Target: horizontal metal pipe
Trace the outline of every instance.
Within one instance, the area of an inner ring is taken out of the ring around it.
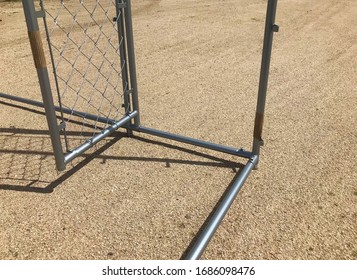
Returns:
[[[95,136],[87,141],[83,144],[74,150],[67,154],[65,156],[64,161],[66,165],[68,163],[76,157],[83,153],[104,138],[108,136],[122,126],[127,123],[136,116],[137,116],[138,112],[137,111],[133,111],[133,112],[123,118],[109,127],[105,129]]]
[[[244,167],[236,180],[235,180],[230,188],[222,198],[219,204],[211,216],[206,225],[201,232],[198,237],[196,241],[184,258],[187,260],[196,260],[200,258],[214,234],[221,223],[241,188],[251,172],[258,161],[258,156],[252,156]]]
[[[117,121],[116,120],[102,117],[87,113],[75,110],[68,109],[66,108],[62,108],[62,112],[66,114],[73,115],[96,121],[103,123],[109,124],[113,124]],[[29,99],[11,95],[3,93],[0,92],[0,97],[15,101],[22,103],[28,104],[33,106],[38,107],[44,108],[44,103],[37,101]],[[61,112],[61,108],[59,106],[55,106],[55,111],[60,112]]]
[[[154,129],[141,126],[130,126],[131,130],[149,134],[169,139],[176,141],[185,143],[221,152],[238,156],[245,158],[250,158],[253,154],[250,152],[244,150],[204,141],[184,136],[182,136]],[[116,120],[85,113],[85,112],[78,111],[62,108],[64,114],[71,114],[88,119],[96,121],[107,124],[115,124]],[[0,92],[0,97],[23,103],[38,107],[44,108],[44,104],[41,102],[28,99],[3,93]],[[54,106],[56,111],[60,112],[61,110],[58,106]],[[125,129],[129,127],[124,125]]]
[[[131,126],[130,128],[131,130],[149,134],[165,138],[172,140],[205,148],[217,151],[234,155],[239,156],[245,158],[250,158],[252,155],[252,153],[244,150],[213,143],[200,140],[184,136],[174,134],[151,128],[140,126],[139,127]]]

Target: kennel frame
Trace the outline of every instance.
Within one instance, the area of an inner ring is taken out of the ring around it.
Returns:
[[[273,39],[273,34],[279,31],[279,26],[275,24],[275,18],[278,0],[268,0],[267,6],[259,86],[254,126],[252,151],[230,147],[147,127],[141,125],[139,110],[139,104],[134,47],[131,7],[131,0],[115,0],[117,16],[121,12],[121,21],[118,21],[118,32],[125,35],[125,47],[120,48],[120,58],[122,63],[127,57],[128,61],[127,66],[122,74],[123,83],[127,81],[130,85],[129,94],[124,98],[124,102],[131,108],[121,120],[110,119],[78,111],[74,112],[77,116],[84,116],[89,119],[94,119],[99,122],[111,125],[69,153],[63,152],[60,136],[60,132],[65,125],[57,122],[56,111],[66,114],[73,114],[73,111],[54,104],[46,61],[37,19],[45,16],[44,10],[36,11],[33,0],[22,0],[28,31],[29,39],[40,86],[43,102],[36,101],[6,94],[0,92],[0,97],[31,105],[44,108],[48,125],[57,168],[60,171],[64,170],[67,163],[86,151],[101,140],[120,128],[125,128],[130,136],[134,131],[148,134],[229,154],[249,159],[235,180],[224,194],[216,207],[201,229],[196,239],[187,250],[182,259],[195,260],[200,258],[207,246],[252,170],[258,166],[261,147],[264,143],[262,137],[271,56]]]

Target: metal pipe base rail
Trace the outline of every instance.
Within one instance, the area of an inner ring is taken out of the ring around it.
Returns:
[[[255,168],[258,162],[259,156],[243,149],[238,149],[196,139],[154,129],[141,126],[138,127],[134,126],[129,126],[130,130],[148,134],[184,143],[230,154],[249,159],[227,192],[226,191],[216,208],[210,217],[206,222],[206,226],[199,233],[194,243],[185,254],[183,258],[185,260],[198,260],[201,256],[215,233],[244,184],[252,170]]]
[[[189,260],[197,260],[200,258],[217,229],[221,223],[238,194],[250,173],[254,168],[258,161],[258,156],[255,155],[250,158],[238,176],[229,189],[222,198],[220,202],[217,206],[215,210],[208,220],[206,225],[199,234],[195,242],[182,259]]]
[[[247,151],[242,148],[236,149],[238,148],[229,147],[219,144],[217,144],[189,137],[179,135],[159,130],[151,128],[140,126],[130,126],[129,129],[135,131],[152,135],[172,140],[188,144],[205,148],[237,156],[245,158],[249,158],[253,156],[252,152]]]
[[[179,135],[151,128],[141,126],[127,125],[128,121],[137,115],[137,110],[117,122],[112,119],[103,118],[78,111],[75,112],[62,108],[62,111],[67,114],[74,114],[78,116],[84,116],[90,119],[94,119],[106,124],[112,124],[110,127],[90,141],[86,142],[77,149],[81,151],[89,149],[91,147],[101,139],[108,135],[120,127],[141,133],[148,134],[163,138],[197,146],[249,159],[234,182],[229,189],[221,199],[219,204],[211,216],[203,230],[197,235],[196,241],[185,255],[183,259],[190,260],[196,260],[200,258],[229,209],[249,175],[258,162],[258,156],[241,148],[239,149]],[[31,105],[37,107],[44,108],[44,104],[41,102],[6,94],[0,92],[0,97],[22,103]],[[79,155],[79,151],[75,150],[64,156],[66,163],[70,161],[75,157]],[[55,107],[56,111],[60,112],[60,107]]]
[[[102,118],[84,113],[54,106],[52,98],[47,96],[43,93],[43,99],[46,104],[31,100],[0,93],[0,97],[5,98],[39,107],[45,107],[47,115],[51,114],[50,130],[55,131],[58,139],[55,110],[64,113],[68,113],[105,123],[112,125],[101,133],[103,134],[93,137],[90,142],[85,143],[72,153],[60,156],[66,158],[60,161],[59,170],[64,169],[64,163],[69,162],[73,158],[77,156],[77,152],[81,152],[86,150],[105,136],[109,134],[119,127],[125,128],[129,131],[135,131],[152,135],[221,152],[230,154],[249,159],[248,161],[230,187],[224,194],[216,207],[197,236],[194,243],[187,250],[187,252],[183,258],[189,260],[196,260],[200,258],[217,229],[252,170],[257,167],[259,159],[260,149],[263,143],[262,135],[268,80],[270,61],[272,47],[273,33],[278,32],[279,28],[275,23],[275,17],[278,0],[268,0],[265,27],[264,40],[259,87],[257,104],[254,128],[252,152],[225,146],[170,133],[151,128],[140,126],[139,104],[138,100],[134,46],[130,0],[125,0],[127,7],[125,13],[125,23],[127,38],[126,42],[128,46],[129,73],[124,73],[124,77],[130,75],[130,80],[132,97],[131,104],[134,111],[118,121],[110,119]],[[40,46],[38,40],[36,41],[38,29],[34,7],[32,2],[23,0],[25,13],[29,30],[31,33],[30,39],[34,53],[35,63],[40,78],[48,75],[42,69],[45,65],[42,53],[38,51]],[[42,83],[43,92],[49,92],[48,85],[48,79],[44,79],[46,83]],[[54,145],[54,149],[61,150],[61,148]],[[130,103],[130,100],[126,99],[124,103]],[[133,118],[133,124],[130,123]],[[117,6],[117,10],[121,7]]]

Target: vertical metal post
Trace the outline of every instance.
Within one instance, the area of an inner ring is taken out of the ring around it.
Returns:
[[[33,0],[22,0],[23,7],[27,25],[30,44],[39,81],[48,125],[57,168],[60,172],[65,169],[64,156],[60,138],[59,127],[57,121],[53,99],[50,84],[42,41],[37,20],[37,12],[36,12]]]
[[[132,93],[132,102],[133,110],[138,112],[138,115],[134,119],[134,125],[138,127],[140,124],[140,113],[139,108],[138,93],[136,73],[136,69],[135,56],[134,47],[133,30],[132,23],[131,4],[131,0],[125,0],[127,5],[125,12],[125,22],[126,32],[127,46],[128,58],[130,77],[130,81]]]
[[[121,73],[122,79],[122,83],[124,98],[124,107],[126,115],[130,114],[131,109],[130,98],[129,84],[128,71],[128,67],[126,49],[126,45],[124,24],[124,15],[123,0],[115,0],[116,10],[116,20],[118,31],[118,39],[120,54],[120,59],[122,72]],[[129,136],[132,132],[128,127],[127,132]]]
[[[275,23],[275,19],[277,4],[277,0],[268,0],[265,28],[264,41],[262,57],[260,77],[258,96],[256,112],[255,121],[254,131],[253,146],[253,154],[258,155],[260,154],[260,147],[264,144],[262,138],[262,134],[264,118],[268,80],[272,47],[273,37],[273,32],[278,32],[279,28]]]

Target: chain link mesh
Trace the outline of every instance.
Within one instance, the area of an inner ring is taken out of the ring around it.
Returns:
[[[70,110],[72,114],[62,114],[62,120],[67,123],[64,133],[67,151],[74,147],[73,142],[69,141],[65,131],[73,129],[81,131],[82,140],[92,137],[111,124],[97,121],[101,118],[118,120],[130,111],[129,105],[124,106],[124,95],[128,88],[128,83],[123,77],[123,70],[126,66],[126,58],[120,59],[120,48],[124,47],[124,37],[119,30],[122,14],[119,8],[121,1],[109,0],[51,1],[39,0],[39,6],[46,12],[45,23],[46,34],[54,75],[52,84],[57,86],[52,90],[57,92],[59,106]],[[93,120],[86,118],[89,114],[99,117]]]

